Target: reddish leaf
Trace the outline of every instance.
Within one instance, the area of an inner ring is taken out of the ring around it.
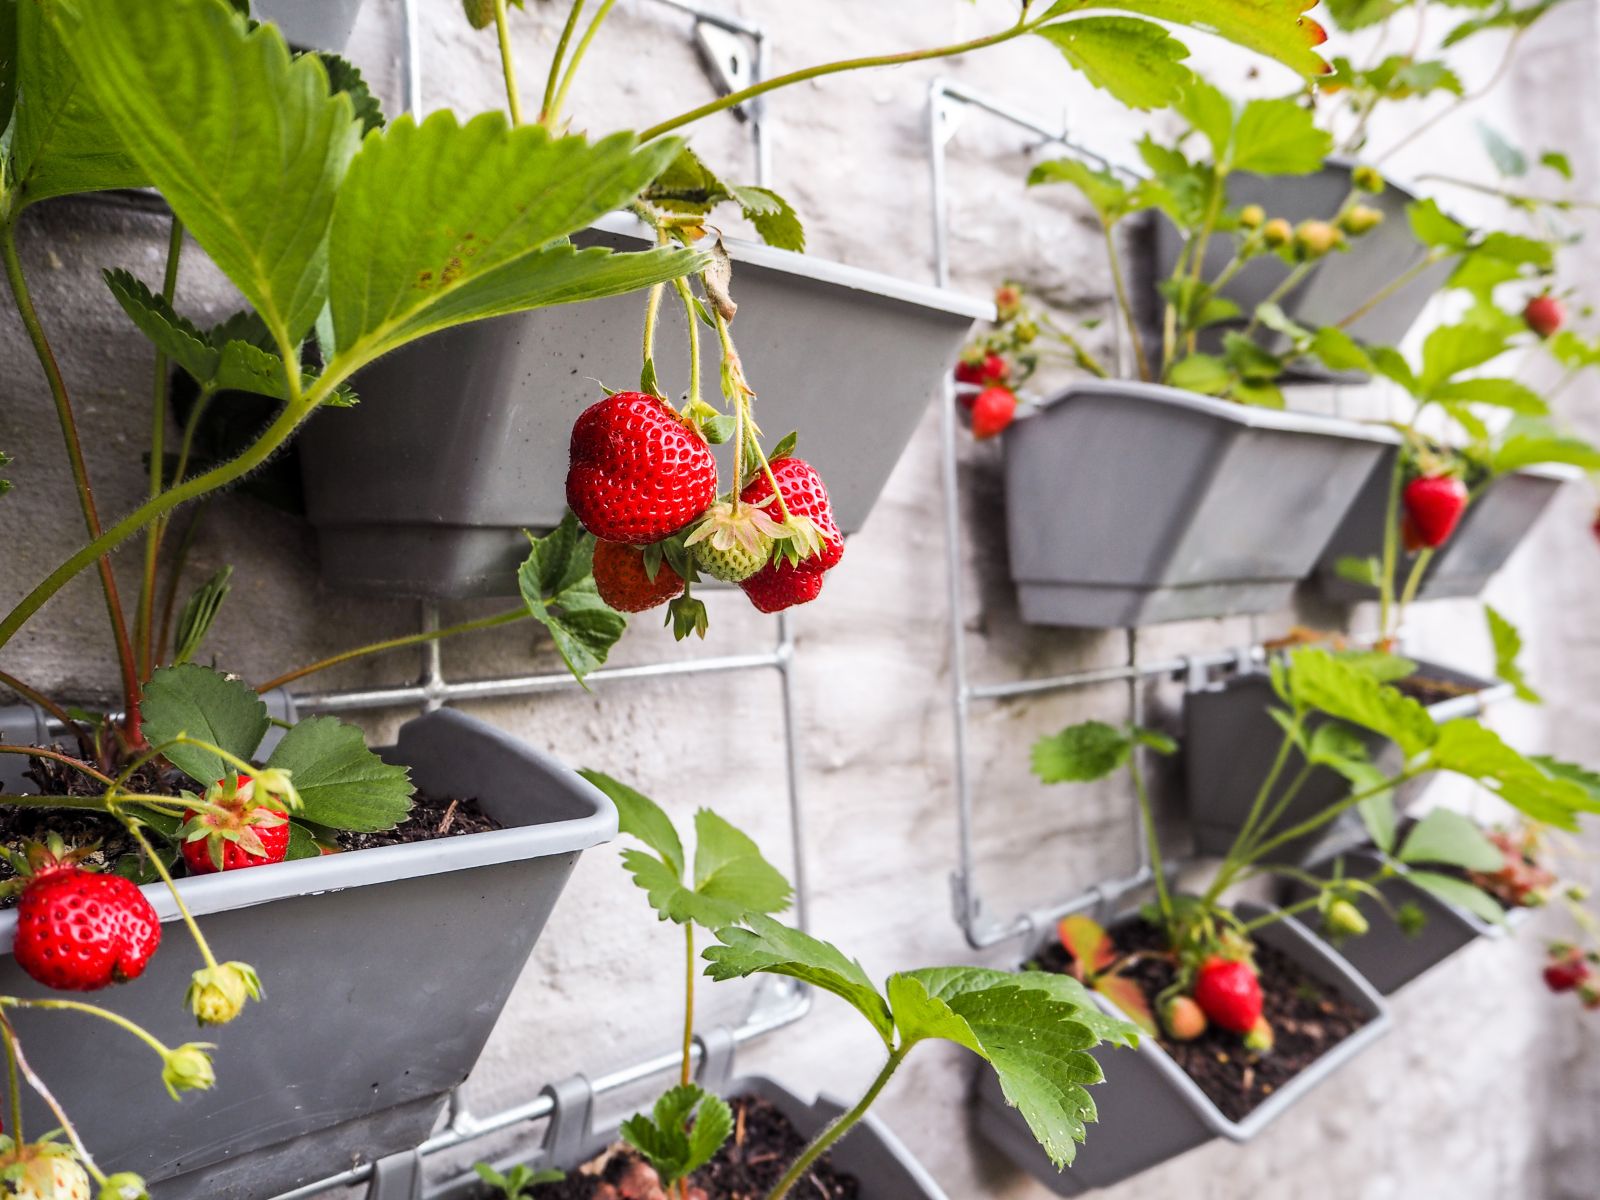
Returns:
[[[1096,975],[1108,969],[1115,961],[1116,955],[1109,936],[1103,927],[1089,917],[1078,915],[1064,917],[1058,924],[1058,934],[1061,944],[1073,958],[1080,972]]]
[[[1158,1031],[1154,1015],[1142,989],[1134,980],[1118,975],[1105,975],[1095,981],[1093,988],[1109,999],[1125,1016],[1143,1031],[1153,1037],[1157,1035]]]

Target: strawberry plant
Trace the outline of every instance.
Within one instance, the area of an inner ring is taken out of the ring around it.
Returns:
[[[652,1167],[668,1193],[689,1200],[691,1175],[713,1157],[734,1127],[727,1103],[692,1082],[696,927],[711,933],[716,941],[702,952],[707,977],[721,981],[764,973],[792,978],[837,996],[859,1012],[883,1041],[887,1061],[859,1102],[815,1139],[788,1168],[767,1199],[788,1197],[814,1163],[862,1118],[908,1054],[920,1042],[945,1039],[973,1051],[997,1073],[1009,1102],[1018,1107],[1056,1165],[1067,1166],[1094,1113],[1087,1087],[1101,1080],[1100,1067],[1087,1051],[1100,1042],[1136,1044],[1136,1028],[1098,1013],[1078,980],[1043,974],[1025,976],[967,966],[897,972],[881,989],[842,951],[772,917],[788,908],[793,889],[746,835],[708,809],[695,815],[697,842],[692,865],[669,817],[659,806],[629,786],[596,771],[584,775],[617,803],[620,830],[645,846],[624,851],[623,864],[661,919],[683,927],[687,970],[681,1077],[650,1111],[623,1122],[622,1138]],[[1015,1042],[1016,1028],[1030,1029],[1026,1047]]]
[[[1446,901],[1498,923],[1504,912],[1476,872],[1502,868],[1503,851],[1472,822],[1448,810],[1432,811],[1402,835],[1392,796],[1403,783],[1442,772],[1469,778],[1532,820],[1574,830],[1581,814],[1600,812],[1600,795],[1592,775],[1567,763],[1523,756],[1474,719],[1437,723],[1422,705],[1392,685],[1412,673],[1416,664],[1392,655],[1302,647],[1272,661],[1273,717],[1285,732],[1272,770],[1262,782],[1247,818],[1205,887],[1192,896],[1171,894],[1138,751],[1171,754],[1177,745],[1158,731],[1087,721],[1034,743],[1032,770],[1044,783],[1092,782],[1125,768],[1132,782],[1153,868],[1156,899],[1141,915],[1158,930],[1175,982],[1161,995],[1144,995],[1126,975],[1138,957],[1119,954],[1109,934],[1087,918],[1067,918],[1059,932],[1074,972],[1149,1031],[1156,1011],[1173,1039],[1188,1040],[1208,1023],[1238,1035],[1249,1050],[1271,1045],[1271,1029],[1261,1027],[1261,984],[1254,965],[1254,933],[1290,914],[1317,911],[1331,936],[1360,936],[1367,923],[1353,902],[1369,898],[1387,906],[1376,885],[1398,876]],[[1273,858],[1285,845],[1319,831],[1352,809],[1359,813],[1381,855],[1382,867],[1370,876],[1320,878]],[[1238,918],[1224,901],[1236,885],[1272,875],[1292,879],[1310,889],[1305,899],[1249,920]],[[1344,797],[1290,825],[1285,818],[1311,771],[1333,769],[1350,784]],[[1398,769],[1375,763],[1358,731],[1380,734],[1401,750]],[[1175,1000],[1192,998],[1201,1018]]]

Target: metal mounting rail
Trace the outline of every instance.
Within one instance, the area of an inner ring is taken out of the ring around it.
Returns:
[[[1142,681],[1162,677],[1186,680],[1190,687],[1203,686],[1209,668],[1248,668],[1266,657],[1260,645],[1145,664],[1138,660],[1137,630],[1126,629],[1127,663],[1044,678],[978,684],[970,682],[963,612],[958,437],[953,379],[945,377],[940,420],[948,611],[959,861],[951,879],[954,915],[971,947],[983,949],[1032,934],[1065,914],[1107,904],[1154,880],[1147,843],[1140,829],[1137,808],[1129,805],[1136,869],[1122,878],[1102,881],[1061,903],[1001,920],[988,915],[977,883],[974,826],[974,793],[968,737],[972,704],[1119,682],[1128,683],[1129,720],[1137,724],[1143,719]],[[1072,140],[1064,125],[1051,123],[959,83],[940,78],[930,86],[928,125],[936,285],[950,287],[947,149],[968,109],[978,109],[1080,155],[1090,157],[1107,169],[1132,173]],[[1112,323],[1119,335],[1119,359],[1123,351],[1120,324]]]

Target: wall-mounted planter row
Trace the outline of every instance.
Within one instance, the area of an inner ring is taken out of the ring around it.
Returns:
[[[219,1044],[217,1086],[173,1104],[145,1056],[124,1048],[119,1031],[90,1028],[65,1038],[57,1014],[14,1014],[29,1057],[99,1157],[145,1176],[156,1200],[267,1197],[325,1176],[333,1165],[373,1159],[414,1147],[428,1136],[449,1091],[468,1076],[581,851],[614,837],[618,818],[608,799],[572,771],[512,737],[460,712],[441,710],[406,723],[384,758],[410,766],[417,788],[432,795],[473,798],[506,829],[180,880],[177,885],[220,958],[246,960],[259,970],[268,998],[210,1037]],[[194,1021],[180,1002],[198,962],[164,886],[143,888],[163,921],[163,945],[142,977],[97,998],[172,1045],[195,1039]],[[9,956],[17,919],[14,910],[0,913],[0,992],[45,996]],[[0,712],[7,741],[38,738],[31,709]],[[28,1118],[36,1130],[56,1124],[39,1106]]]
[[[1543,465],[1496,478],[1469,506],[1448,541],[1435,554],[1424,573],[1417,599],[1427,600],[1477,596],[1522,542],[1564,483],[1581,476],[1577,468]],[[1342,557],[1371,558],[1381,556],[1388,487],[1393,463],[1392,453],[1370,480],[1332,538],[1317,567],[1317,587],[1327,598],[1348,604],[1377,597],[1376,589],[1340,578],[1336,567]]]
[[[1222,856],[1234,841],[1271,766],[1284,734],[1268,710],[1280,705],[1265,672],[1244,673],[1186,696],[1184,708],[1184,750],[1187,802],[1198,853]],[[1422,684],[1458,693],[1425,704],[1436,722],[1474,715],[1490,704],[1511,694],[1509,686],[1423,661],[1414,677]],[[1349,783],[1330,768],[1317,767],[1310,774],[1274,828],[1287,830],[1349,795]],[[1352,814],[1315,834],[1287,843],[1272,859],[1277,862],[1303,862],[1329,840],[1350,840],[1346,825],[1359,820]],[[1362,734],[1374,759],[1399,752],[1377,735]],[[1284,778],[1293,778],[1305,761],[1293,750]]]
[[[1377,295],[1390,281],[1419,264],[1427,252],[1411,234],[1405,209],[1417,197],[1391,181],[1379,196],[1361,196],[1361,202],[1382,212],[1385,219],[1377,228],[1351,241],[1347,250],[1329,255],[1277,303],[1291,319],[1311,328],[1342,322]],[[1332,159],[1318,173],[1302,176],[1233,175],[1229,181],[1229,201],[1236,206],[1260,204],[1270,217],[1284,217],[1294,224],[1306,219],[1329,219],[1336,215],[1352,192],[1352,162]],[[1358,341],[1396,345],[1449,275],[1450,263],[1440,263],[1385,297],[1345,328]],[[1292,268],[1274,255],[1260,255],[1249,262],[1224,286],[1222,295],[1238,304],[1247,317],[1283,283]],[[1161,279],[1171,275],[1184,244],[1172,223],[1158,218],[1155,237],[1155,265]],[[1205,278],[1216,278],[1233,254],[1228,239],[1213,239],[1206,252]],[[1293,372],[1303,378],[1326,380],[1360,380],[1360,374],[1333,373],[1313,363],[1301,362]],[[1276,352],[1287,348],[1283,335],[1274,335],[1278,342],[1267,347]],[[1209,333],[1213,351],[1220,345],[1221,330]]]
[[[638,386],[643,298],[628,296],[480,322],[435,335],[378,361],[355,380],[362,406],[316,417],[301,439],[309,517],[318,530],[324,580],[336,586],[439,597],[516,594],[515,569],[528,551],[522,529],[549,529],[563,516],[570,426],[601,395],[599,384],[625,389]],[[735,265],[733,292],[743,307],[732,328],[748,375],[760,395],[759,418],[771,441],[798,429],[800,454],[817,467],[828,486],[837,520],[847,535],[860,529],[975,319],[993,316],[992,307],[966,297],[755,244],[729,242]],[[683,310],[669,291],[656,339],[660,386],[674,397],[688,386]],[[632,218],[609,218],[577,241],[633,251],[649,244]],[[702,331],[707,356],[701,372],[708,400],[717,401],[716,338]],[[731,450],[717,452],[722,478],[731,481]]]
[[[1138,1050],[1099,1050],[1094,1053],[1105,1069],[1106,1081],[1091,1090],[1099,1115],[1071,1168],[1058,1173],[1030,1133],[1020,1114],[1008,1104],[990,1072],[980,1076],[977,1117],[980,1133],[1057,1195],[1068,1196],[1115,1184],[1220,1136],[1239,1142],[1247,1141],[1389,1029],[1390,1017],[1382,998],[1333,950],[1291,917],[1263,926],[1255,935],[1256,941],[1289,957],[1299,968],[1358,1009],[1366,1021],[1239,1121],[1228,1118],[1154,1038],[1142,1038]],[[1243,903],[1234,910],[1247,920],[1269,910]],[[1118,1015],[1111,1003],[1096,993],[1096,1001],[1110,1014]]]
[[[1397,876],[1376,885],[1390,908],[1365,895],[1353,899],[1369,923],[1368,933],[1339,942],[1339,951],[1382,995],[1389,996],[1481,937],[1504,937],[1506,925],[1493,925],[1467,910],[1446,902],[1405,879]],[[1383,858],[1373,847],[1351,849],[1308,867],[1309,874],[1331,879],[1336,861],[1342,860],[1344,877],[1365,877],[1381,869]],[[1426,922],[1414,933],[1403,932],[1390,911],[1408,904],[1420,910]],[[1290,881],[1285,886],[1285,904],[1308,897],[1306,885]],[[1513,920],[1526,909],[1507,914]]]
[[[882,1122],[870,1114],[827,1152],[835,1168],[854,1177],[860,1182],[859,1200],[947,1200],[944,1191]],[[581,1076],[552,1088],[563,1108],[546,1137],[544,1149],[536,1155],[514,1154],[494,1165],[504,1173],[519,1163],[572,1171],[619,1141],[618,1122],[595,1130],[592,1121],[592,1093]],[[771,1103],[808,1142],[847,1110],[845,1105],[824,1097],[808,1102],[766,1076],[748,1076],[721,1083],[709,1082],[702,1073],[701,1085],[728,1098],[753,1098]],[[427,1200],[456,1200],[485,1193],[469,1179],[438,1185],[426,1191]],[[381,1193],[370,1200],[392,1200]],[[394,1200],[412,1200],[402,1194]]]
[[[1396,437],[1390,430],[1332,418],[1244,406],[1162,386],[1125,382],[1094,382],[1070,386],[1007,431],[1005,445],[1010,560],[1023,618],[1037,624],[1107,627],[1270,611],[1286,605]]]

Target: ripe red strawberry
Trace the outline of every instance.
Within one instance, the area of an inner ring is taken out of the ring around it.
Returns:
[[[681,594],[684,589],[683,580],[667,562],[662,560],[654,580],[650,579],[643,560],[643,552],[633,546],[597,540],[593,560],[593,573],[600,596],[610,607],[620,612],[635,613],[654,608]]]
[[[1213,956],[1204,962],[1197,973],[1194,988],[1194,998],[1209,1020],[1221,1027],[1242,1035],[1250,1033],[1261,1017],[1262,997],[1259,980],[1253,968],[1246,962]]]
[[[226,813],[186,811],[181,854],[190,872],[197,875],[268,865],[285,861],[290,837],[289,823],[283,814],[266,807],[251,805],[252,785],[250,776],[238,775],[236,789],[232,793],[224,782],[208,791],[208,799],[228,809]]]
[[[972,431],[975,438],[983,440],[997,436],[1013,422],[1017,405],[1016,396],[1007,388],[996,386],[987,388],[977,396],[972,409]]]
[[[1468,490],[1461,480],[1452,476],[1424,476],[1412,480],[1404,489],[1403,500],[1406,515],[1412,527],[1412,536],[1425,547],[1437,548],[1447,540],[1459,522],[1468,500]]]
[[[717,475],[714,458],[706,442],[659,397],[623,391],[589,406],[573,425],[566,490],[568,504],[586,529],[602,540],[640,545],[656,542],[685,527],[708,508],[716,499]]]
[[[820,572],[806,570],[804,563],[797,567],[784,562],[768,565],[739,584],[754,606],[763,613],[775,613],[816,599],[822,588],[824,575]]]
[[[788,457],[772,463],[771,468],[783,501],[791,515],[807,517],[815,523],[823,539],[823,550],[800,561],[796,569],[803,573],[821,574],[838,564],[844,551],[844,539],[834,519],[826,488],[820,476],[810,464],[800,458]],[[758,504],[772,495],[772,488],[764,474],[759,474],[741,493],[741,502],[748,504]],[[768,513],[776,520],[782,520],[775,503],[768,506]],[[803,600],[815,599],[814,591]]]
[[[1010,366],[1000,354],[991,351],[969,357],[964,355],[955,368],[955,379],[959,383],[982,387],[1005,383],[1010,377]]]
[[[1573,990],[1588,979],[1590,972],[1589,967],[1581,957],[1549,963],[1543,970],[1543,978],[1550,991],[1560,993]]]
[[[1566,314],[1563,303],[1557,298],[1548,294],[1541,294],[1530,299],[1524,308],[1523,317],[1528,327],[1541,339],[1549,338],[1563,326]]]
[[[139,977],[161,941],[160,923],[153,908],[135,884],[122,876],[95,874],[71,864],[42,864],[22,888],[12,956],[35,981],[61,991],[92,991]]]

